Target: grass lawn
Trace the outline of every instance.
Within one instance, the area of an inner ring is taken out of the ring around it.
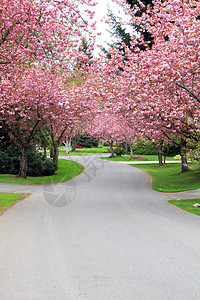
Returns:
[[[130,157],[130,155],[125,155],[123,156],[117,156],[103,157],[99,159],[102,159],[112,161],[139,161],[135,159],[131,160]],[[140,155],[134,154],[134,157],[138,157],[138,156],[146,158],[149,161],[158,161],[158,156],[156,155]],[[166,159],[167,161],[174,160],[173,157],[167,157]]]
[[[159,168],[158,165],[152,164],[148,164],[150,165],[135,165],[134,167],[140,168],[141,169],[153,176],[153,182],[152,186],[154,190],[165,192],[177,192],[189,190],[196,189],[200,188],[200,181],[199,174],[198,170],[190,170],[189,172],[181,173],[181,164],[167,164],[162,167]],[[189,166],[194,166],[194,164],[189,164]]]
[[[58,164],[58,169],[55,175],[50,176],[36,177],[32,177],[28,176],[26,179],[20,178],[15,177],[8,174],[0,174],[0,182],[7,182],[21,184],[35,184],[40,183],[40,184],[44,183],[55,182],[64,182],[70,179],[71,179],[79,174],[83,171],[83,167],[81,164],[71,161],[63,159],[59,159]]]
[[[91,153],[105,153],[110,152],[109,147],[105,146],[101,148],[80,148],[82,149],[76,148],[76,150],[74,151],[70,151],[70,153],[68,154],[66,154],[66,147],[64,146],[60,146],[59,149],[59,154],[60,156],[69,155],[80,155],[82,153],[86,153],[84,154]],[[70,148],[71,150],[71,147]]]
[[[190,213],[196,214],[196,215],[200,216],[200,208],[196,208],[192,206],[196,203],[199,203],[200,205],[200,198],[196,198],[196,199],[179,200],[173,200],[167,201],[170,203],[175,206],[179,207],[181,209],[186,211]]]
[[[109,147],[103,146],[105,147],[99,148],[76,148],[76,150],[75,151],[71,151],[71,146],[70,148],[70,152],[68,155],[66,152],[66,147],[64,146],[60,146],[59,149],[59,156],[70,156],[83,155],[87,155],[87,153],[110,153]],[[49,154],[51,153],[47,152],[47,156],[51,155]]]
[[[0,193],[0,213],[2,212],[11,206],[18,200],[24,199],[24,198],[29,195],[27,194],[23,194],[7,193]]]

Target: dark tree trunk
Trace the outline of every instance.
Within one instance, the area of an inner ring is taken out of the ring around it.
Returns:
[[[129,148],[127,143],[125,141],[124,146],[126,155],[127,154],[129,154]]]
[[[75,145],[75,137],[72,137],[71,142],[72,151],[75,151],[76,150]]]
[[[130,145],[130,159],[133,159],[133,152],[132,145]]]
[[[181,140],[181,146],[180,144],[181,154],[182,168],[181,172],[184,172],[189,171],[188,164],[187,164],[186,149],[186,140],[182,139]]]
[[[54,149],[53,154],[53,161],[57,168],[58,166],[58,158],[59,154],[58,143],[56,142],[55,141],[54,146],[53,151]]]
[[[163,166],[162,157],[162,153],[163,141],[161,141],[159,146],[158,149],[158,155],[159,167]]]
[[[26,178],[27,176],[27,146],[25,146],[21,145],[20,148],[21,153],[20,156],[20,165],[19,174],[17,176],[22,178]]]
[[[167,155],[165,151],[164,156],[164,165],[166,162],[166,157]]]
[[[112,156],[114,156],[113,143],[112,141],[109,145],[110,145],[111,155]]]

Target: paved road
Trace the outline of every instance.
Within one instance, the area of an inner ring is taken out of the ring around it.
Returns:
[[[200,299],[200,241],[199,237],[200,225],[200,218],[182,211],[166,203],[170,196],[152,191],[149,176],[142,171],[126,165],[102,161],[97,161],[95,157],[85,157],[78,158],[85,166],[85,172],[67,183],[52,185],[23,186],[4,184],[0,185],[0,191],[21,191],[25,188],[33,193],[30,197],[17,204],[0,217],[0,300],[158,300],[181,300]]]

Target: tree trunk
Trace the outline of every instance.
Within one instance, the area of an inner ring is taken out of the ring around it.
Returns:
[[[181,154],[182,168],[181,172],[184,172],[189,171],[188,164],[187,164],[186,149],[186,140],[182,139],[181,140],[181,146],[180,144]]]
[[[75,137],[72,137],[71,142],[72,151],[75,151],[76,150],[75,145]]]
[[[56,166],[57,169],[58,165],[58,158],[59,154],[58,143],[56,142],[55,141],[54,146],[53,151],[54,149],[53,154],[53,161]]]
[[[133,152],[132,145],[130,145],[130,159],[133,159]]]
[[[162,152],[163,142],[164,141],[160,142],[160,144],[158,148],[158,155],[159,167],[163,166],[162,157]]]
[[[124,144],[126,154],[129,154],[129,148],[127,143],[125,141]]]
[[[164,156],[164,165],[166,162],[166,157],[167,155],[165,151]]]
[[[110,144],[109,142],[111,152],[111,156],[114,156],[113,143],[112,141]]]
[[[25,146],[21,145],[20,148],[21,153],[20,156],[20,165],[19,174],[17,176],[22,178],[26,178],[27,176],[27,146]]]
[[[66,145],[66,154],[69,154],[69,140],[70,139],[66,138],[65,147]]]
[[[99,142],[99,147],[103,147],[104,146],[104,142],[105,141],[101,140]]]

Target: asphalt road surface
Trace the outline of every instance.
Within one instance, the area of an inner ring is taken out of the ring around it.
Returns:
[[[134,167],[117,163],[97,160],[95,155],[90,157],[86,156],[73,158],[85,165],[85,171],[74,179],[66,183],[28,186],[7,184],[0,184],[0,192],[14,192],[31,191],[32,195],[14,206],[0,217],[0,300],[183,300],[200,299],[200,218],[180,210],[167,202],[172,196],[152,191],[149,175]]]

